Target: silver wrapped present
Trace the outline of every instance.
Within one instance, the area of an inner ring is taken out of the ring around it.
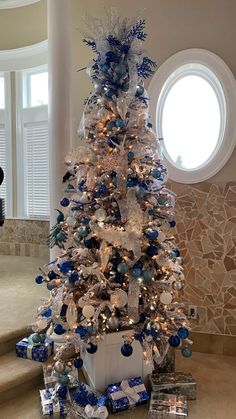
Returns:
[[[181,396],[177,395],[161,393],[152,392],[151,394],[150,409],[149,407],[148,419],[184,419],[188,417],[187,405],[187,401],[185,396]]]
[[[195,380],[190,373],[177,372],[175,373],[164,373],[160,374],[154,373],[150,374],[149,377],[151,385],[153,391],[157,392],[162,391],[160,392],[172,394],[181,395],[185,396],[189,400],[195,400],[197,392],[197,385]]]

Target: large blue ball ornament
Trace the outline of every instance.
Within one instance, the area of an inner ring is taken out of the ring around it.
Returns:
[[[68,206],[70,202],[68,198],[64,197],[60,202],[61,206],[66,207]]]
[[[129,151],[127,155],[129,160],[132,160],[134,157],[134,152],[133,151]]]
[[[121,263],[119,263],[117,267],[117,269],[120,274],[124,274],[128,272],[129,269],[127,264],[123,262]]]
[[[69,282],[72,284],[74,284],[79,278],[78,272],[72,272],[70,276],[69,277]]]
[[[42,313],[42,316],[47,318],[51,317],[52,313],[52,311],[50,308],[48,309]]]
[[[182,339],[187,339],[189,336],[189,331],[188,329],[184,327],[180,327],[178,330],[178,332],[177,332],[179,337]]]
[[[93,354],[97,351],[97,345],[94,344],[90,342],[89,345],[88,349],[87,347],[86,349],[88,353]]]
[[[35,282],[38,284],[42,284],[44,280],[43,276],[40,275],[35,278]]]
[[[146,250],[147,255],[151,257],[152,257],[158,254],[158,248],[156,246],[150,245],[152,246],[149,246]]]
[[[81,219],[81,223],[85,225],[88,225],[90,220],[89,219],[88,217],[84,217]]]
[[[133,351],[133,349],[131,345],[129,344],[124,344],[121,348],[121,352],[123,356],[128,357],[132,355]]]
[[[181,342],[179,337],[175,335],[171,335],[173,336],[170,336],[169,341],[170,346],[174,347],[178,347],[180,345],[180,341]]]
[[[76,358],[73,363],[75,368],[79,369],[83,367],[83,360],[80,358]]]
[[[106,185],[102,184],[103,185],[100,185],[99,189],[99,193],[103,195],[105,195],[107,193],[107,189]]]
[[[73,269],[73,263],[70,261],[67,261],[63,262],[60,266],[60,270],[63,274],[67,274],[69,272]]]
[[[182,355],[187,358],[191,357],[192,355],[192,349],[186,346],[184,346],[181,350]]]
[[[54,332],[58,335],[62,335],[65,331],[64,327],[60,324],[55,324],[54,328]]]
[[[159,179],[161,177],[161,173],[158,169],[154,169],[154,171],[153,169],[151,173],[152,177],[154,177],[155,179]]]

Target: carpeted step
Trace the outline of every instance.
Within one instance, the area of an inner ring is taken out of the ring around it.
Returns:
[[[26,326],[13,331],[3,334],[0,333],[0,356],[5,354],[14,350],[15,348],[16,343],[18,342],[25,337],[29,336],[29,330],[27,326]]]
[[[13,351],[4,355],[0,356],[0,403],[2,403],[21,395],[27,392],[34,387],[41,384],[42,380],[42,364],[38,362],[20,358],[16,357],[15,351]]]

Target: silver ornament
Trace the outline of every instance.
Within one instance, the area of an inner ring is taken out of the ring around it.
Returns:
[[[103,221],[105,220],[107,215],[106,211],[102,208],[99,208],[99,209],[95,211],[94,215],[97,220],[99,221]]]
[[[109,328],[109,330],[114,331],[118,329],[119,325],[119,320],[116,316],[112,316],[108,319],[107,324]]]
[[[173,289],[174,289],[178,291],[182,289],[184,285],[183,283],[179,281],[175,281],[175,283],[174,281],[172,285]]]
[[[60,373],[64,372],[65,368],[65,364],[63,362],[59,361],[57,361],[54,366],[54,370],[59,373]]]

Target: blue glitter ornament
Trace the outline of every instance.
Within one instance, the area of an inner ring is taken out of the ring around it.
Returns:
[[[184,346],[181,350],[182,355],[187,358],[191,357],[192,355],[192,349],[186,346]]]
[[[90,249],[94,248],[98,246],[98,243],[95,237],[92,237],[89,239],[84,240],[84,243],[85,247],[89,248]]]
[[[117,61],[117,57],[114,53],[113,51],[109,51],[105,53],[107,62],[110,62]]]
[[[88,333],[86,328],[81,326],[80,326],[75,329],[75,333],[79,334],[81,338],[82,338],[86,337]]]
[[[151,176],[155,178],[155,179],[159,179],[161,176],[161,172],[157,169],[153,169],[151,173]]]
[[[69,277],[69,282],[72,284],[74,284],[79,278],[78,272],[72,272],[70,276]]]
[[[85,225],[88,225],[90,221],[88,217],[84,217],[81,219],[81,223]]]
[[[54,332],[58,335],[62,335],[65,331],[64,327],[60,324],[55,324],[54,328]]]
[[[73,363],[75,368],[79,369],[83,367],[83,360],[80,358],[76,358]]]
[[[147,270],[143,270],[145,271],[142,271],[142,276],[143,280],[147,283],[150,283],[152,280],[153,275],[152,271]]]
[[[177,333],[180,338],[183,339],[187,339],[189,335],[189,331],[188,329],[184,327],[181,327],[179,328]]]
[[[38,284],[42,284],[44,280],[43,276],[39,275],[35,278],[35,282]]]
[[[58,274],[57,274],[52,270],[48,272],[48,278],[51,280],[58,278]]]
[[[123,356],[128,357],[132,355],[133,351],[133,349],[131,345],[129,344],[124,344],[121,348],[121,352]]]
[[[68,389],[67,386],[60,386],[57,390],[57,395],[59,399],[64,399],[66,398],[68,393]]]
[[[107,189],[106,185],[102,184],[104,185],[100,185],[99,189],[99,193],[103,195],[105,195],[107,193]]]
[[[70,201],[68,198],[64,197],[60,202],[61,206],[66,207],[69,205]]]
[[[66,261],[62,263],[59,268],[60,268],[60,270],[63,274],[67,274],[68,272],[72,271],[73,267],[73,263],[70,261]]]
[[[122,274],[118,273],[117,272],[114,279],[116,283],[122,284],[124,281],[124,276]]]
[[[50,308],[48,309],[42,313],[42,316],[47,318],[51,317],[52,313],[52,311]]]
[[[173,220],[171,221],[169,221],[169,223],[170,227],[174,228],[176,226],[176,222]]]
[[[178,347],[180,344],[180,338],[178,336],[174,335],[172,335],[171,337],[170,335],[169,342],[170,346],[174,347]]]
[[[152,257],[158,254],[158,248],[156,246],[152,245],[150,246],[146,249],[146,251],[147,255],[151,257]]]
[[[116,119],[115,124],[115,125],[117,128],[121,128],[121,129],[125,127],[125,121],[122,119]]]
[[[117,269],[120,274],[124,274],[128,272],[129,269],[127,264],[123,262],[121,263],[119,263],[117,267]]]
[[[137,268],[134,268],[132,271],[132,275],[137,278],[141,276],[142,272],[141,269]]]
[[[148,230],[147,234],[147,238],[150,240],[155,240],[158,236],[158,232],[155,230]]]
[[[129,160],[132,160],[134,157],[134,152],[130,151],[129,151],[127,155]]]
[[[94,344],[90,342],[89,345],[88,349],[87,347],[86,349],[88,353],[93,354],[97,351],[97,345]]]

